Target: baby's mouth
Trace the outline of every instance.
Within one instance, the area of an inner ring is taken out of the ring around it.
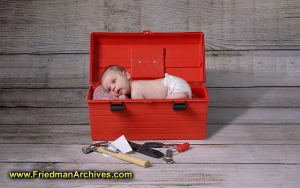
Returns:
[[[120,94],[121,94],[121,89],[118,89],[117,93]]]

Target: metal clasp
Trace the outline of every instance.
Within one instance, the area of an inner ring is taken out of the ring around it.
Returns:
[[[124,109],[124,103],[123,102],[121,103],[111,103],[110,108],[111,111],[124,111],[125,107]]]
[[[186,110],[187,107],[186,102],[173,102],[173,110]]]

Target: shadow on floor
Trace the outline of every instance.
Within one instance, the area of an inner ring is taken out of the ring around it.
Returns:
[[[269,92],[273,92],[265,88],[241,87],[209,87],[210,84],[208,82],[209,103],[208,112],[207,129],[206,133],[207,135],[207,139],[211,137],[222,129],[227,125],[234,123],[239,124],[243,123],[239,117],[246,113],[249,108],[258,107],[260,106],[259,102],[261,98]],[[207,79],[218,79],[218,75],[223,74],[224,80],[221,78],[225,85],[231,85],[227,83],[237,83],[238,80],[233,81],[233,77],[236,77],[235,73],[227,72],[225,77],[224,72],[220,73],[216,71],[208,70],[207,73]],[[229,78],[227,80],[224,78]],[[238,76],[236,79],[239,79]]]

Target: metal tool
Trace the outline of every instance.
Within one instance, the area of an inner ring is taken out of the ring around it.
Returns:
[[[82,151],[84,154],[88,154],[92,152],[97,151],[97,147],[103,146],[101,147],[108,147],[108,142],[106,141],[102,142],[101,142],[89,145],[90,146],[86,146],[82,148]]]
[[[138,152],[145,155],[156,158],[160,158],[164,156],[165,155],[161,152],[157,150],[153,149],[150,147],[143,145],[139,144],[129,141],[128,142],[129,144],[133,150],[133,151]]]
[[[165,144],[161,142],[146,142],[142,145],[147,146],[153,148],[157,148],[170,147],[178,145],[176,144]]]
[[[100,143],[93,144],[89,146],[86,146],[82,148],[82,152],[85,154],[87,154],[95,151],[106,154],[119,159],[135,164],[146,168],[150,166],[150,162],[147,160],[141,159],[137,157],[131,156],[131,155],[120,152],[116,152],[106,148],[108,146],[108,142],[98,142]]]
[[[166,144],[159,142],[146,142],[142,145],[147,146],[153,148],[161,148],[166,147],[173,148],[171,147],[175,148],[175,151],[180,153],[181,152],[185,151],[186,150],[190,149],[190,144],[187,142],[182,143],[184,144]]]
[[[163,157],[163,159],[167,164],[171,164],[175,163],[173,159],[172,160],[173,155],[173,151],[171,149],[167,149],[166,152],[165,157]]]

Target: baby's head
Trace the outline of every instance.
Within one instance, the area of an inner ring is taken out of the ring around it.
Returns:
[[[122,67],[113,65],[106,68],[102,75],[102,80],[101,78],[102,85],[105,90],[111,94],[115,96],[127,95],[130,94],[131,90],[130,81],[130,74]]]

